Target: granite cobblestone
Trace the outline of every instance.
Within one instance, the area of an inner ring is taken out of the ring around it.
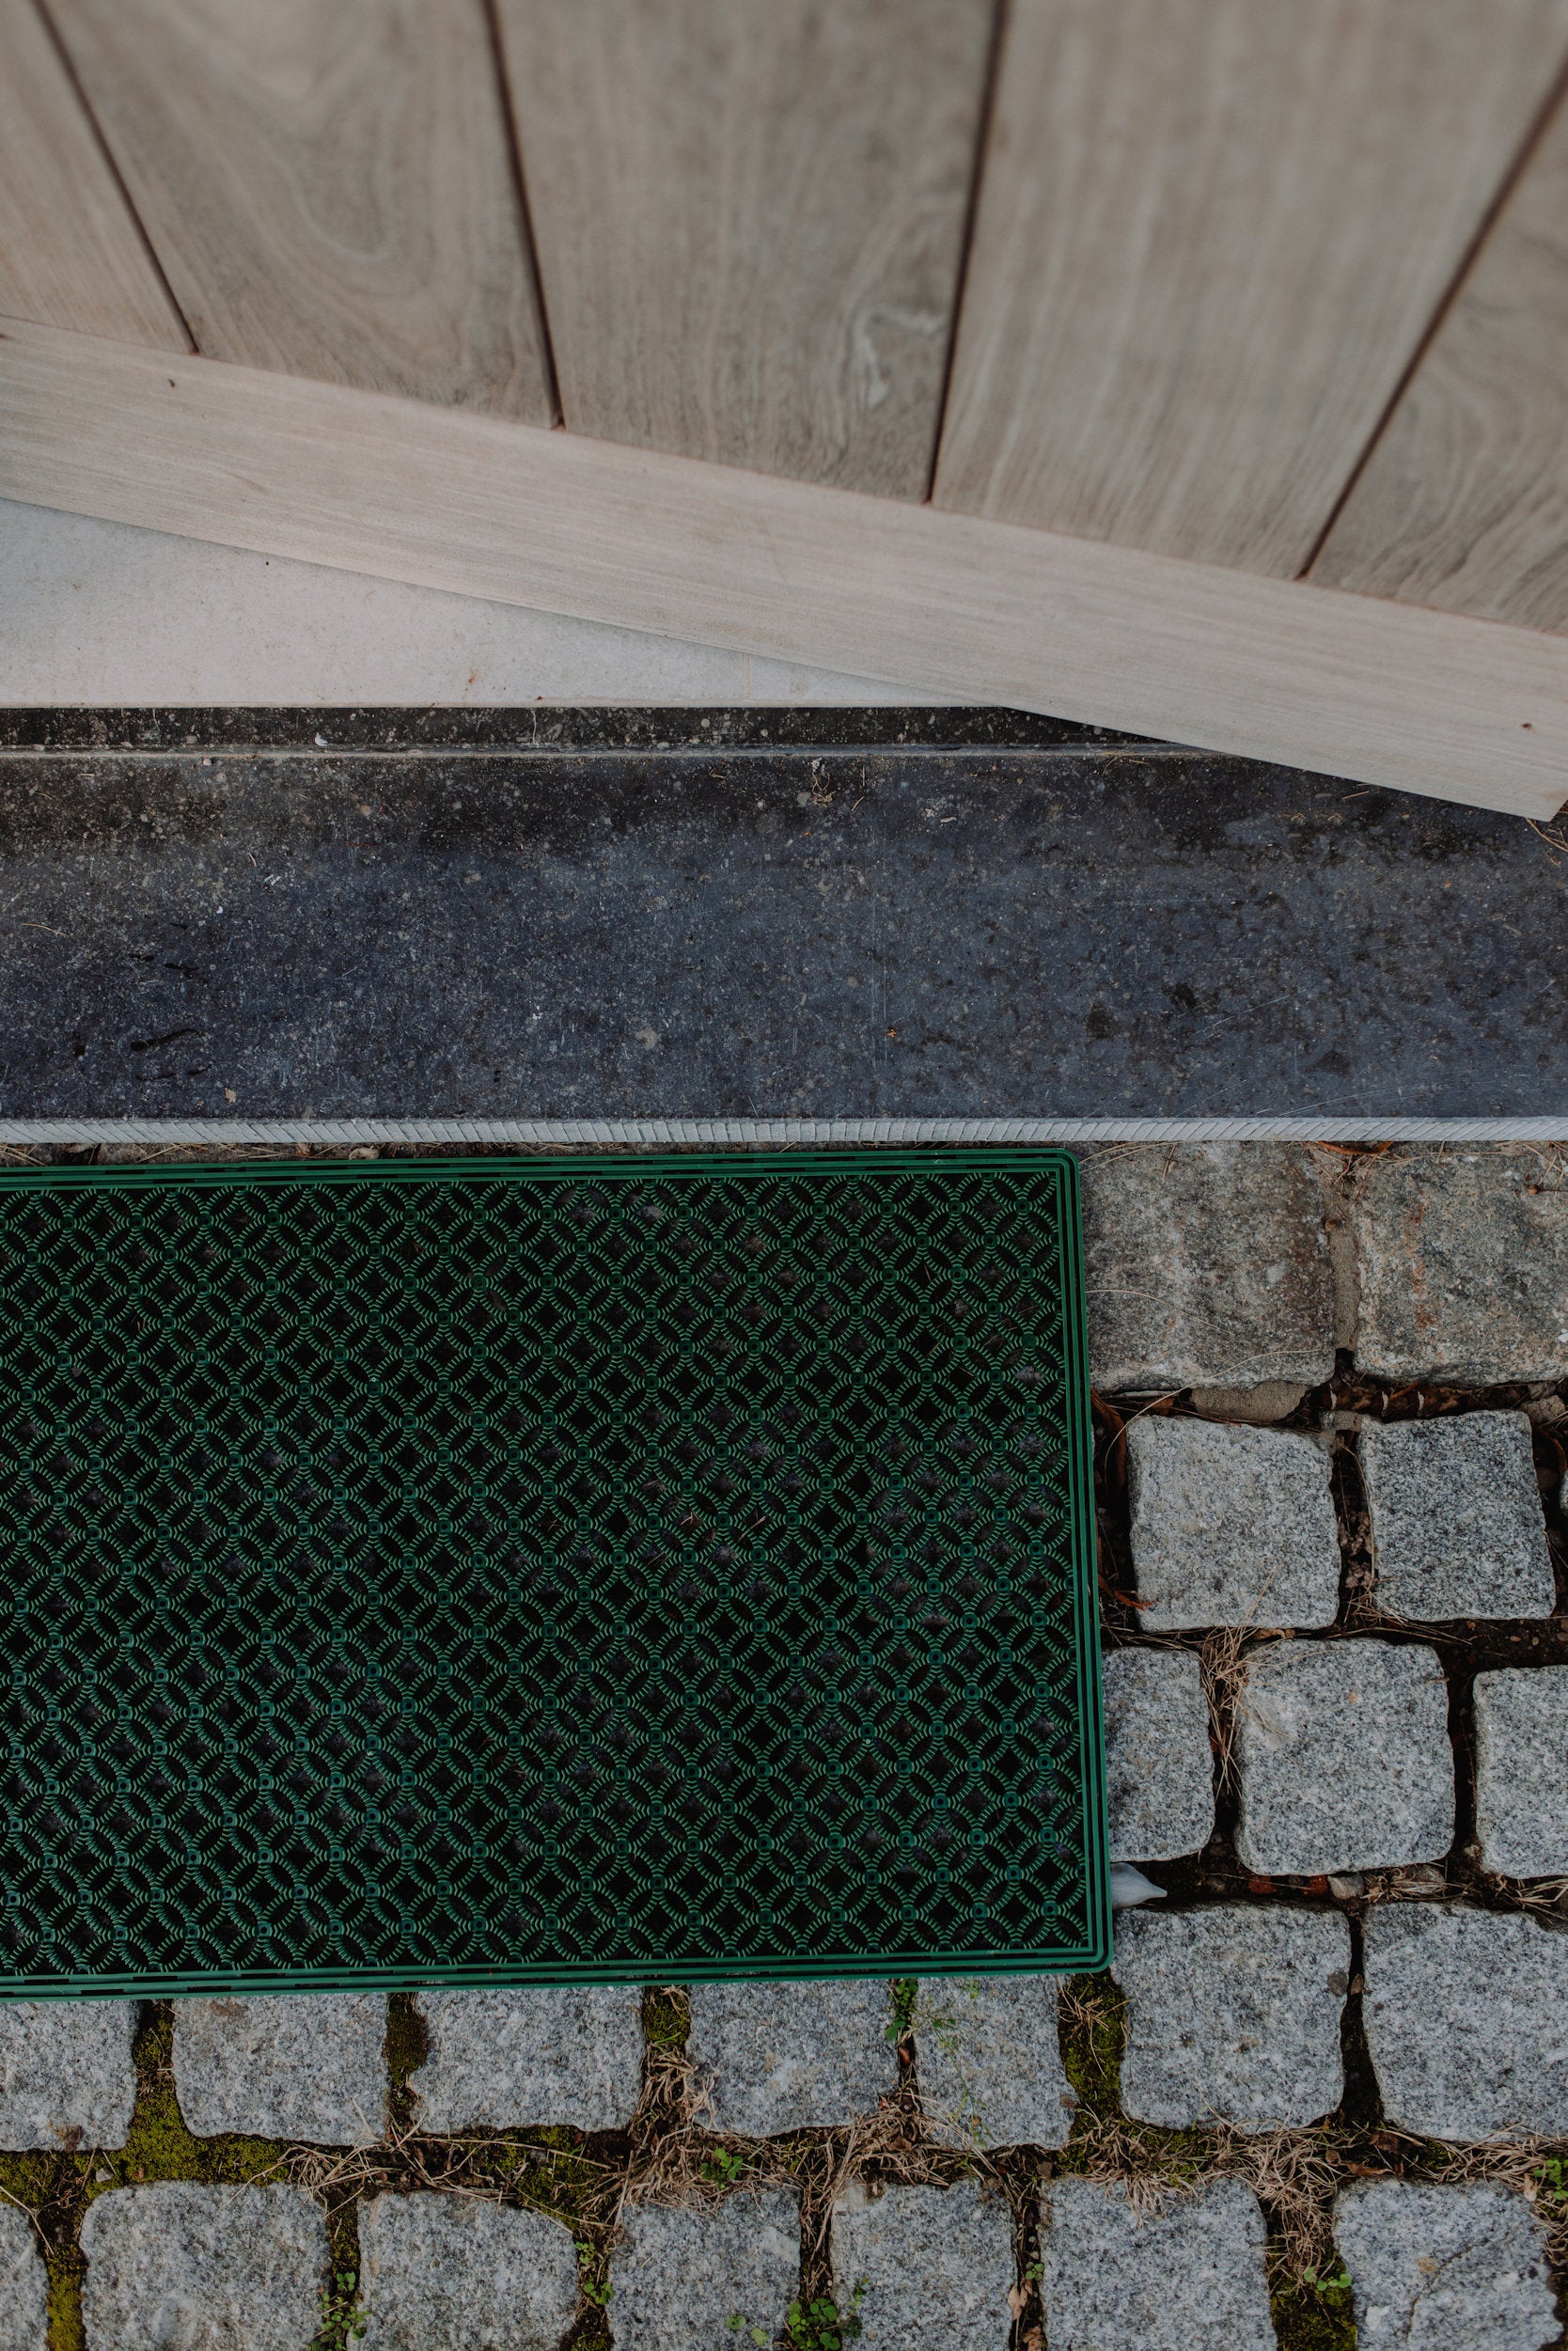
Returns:
[[[873,2196],[857,2182],[835,2206],[832,2226],[833,2282],[839,2314],[859,2317],[858,2351],[914,2351],[914,2346],[941,2344],[941,2351],[1007,2351],[1012,2326],[1009,2296],[1015,2279],[1011,2213],[1005,2200],[966,2180],[948,2188],[894,2186]]]
[[[1403,2181],[1356,2184],[1338,2198],[1334,2221],[1336,2246],[1351,2278],[1356,2323],[1363,2351],[1540,2351],[1560,2339],[1552,2281],[1545,2256],[1545,2230],[1519,2195],[1486,2184],[1450,2186]]]
[[[1568,2056],[1563,2029],[1564,1937],[1528,1917],[1415,1902],[1376,1906],[1366,1919],[1363,2015],[1367,2041],[1388,2123],[1418,2134],[1468,2142],[1529,2135],[1568,2137]]]
[[[133,2051],[136,2004],[127,1999],[39,2001],[22,1999],[0,2002],[0,2150],[97,2148],[111,2150],[123,2146],[131,2124],[136,2089]]]
[[[887,2031],[892,2020],[890,1987],[886,1979],[706,1984],[691,1987],[688,2052],[707,2091],[707,2118],[714,2129],[762,2138],[804,2127],[843,2124],[874,2108],[881,2096],[897,2087],[897,2058]]]
[[[1276,2351],[1264,2261],[1265,2223],[1256,2197],[1238,2182],[1223,2180],[1146,2213],[1133,2206],[1121,2186],[1067,2176],[1050,2184],[1042,2218],[1043,2297],[1049,2351]]]
[[[1430,1647],[1363,1638],[1324,1642],[1282,1642],[1261,1649],[1250,1657],[1236,1702],[1235,1741],[1240,1795],[1234,1850],[1245,1868],[1261,1873],[1309,1875],[1430,1862],[1446,1854],[1453,1839],[1455,1795],[1446,1685],[1439,1655]]]
[[[1349,1929],[1341,1915],[1223,1904],[1185,1913],[1136,1912],[1121,1920],[1113,1973],[1128,1997],[1128,2030],[1121,2072],[1121,2104],[1131,2118],[1182,2129],[1212,2117],[1227,2119],[1247,2132],[1308,2125],[1338,2107],[1344,2089],[1340,2030],[1351,1958]]]
[[[304,2190],[290,2186],[210,2186],[177,2181],[111,2191],[89,2205],[80,2233],[86,2263],[82,2299],[87,2351],[306,2351],[321,2327],[322,2289],[328,2279],[328,2238],[322,2210]]]
[[[1439,1418],[1367,1425],[1358,1443],[1371,1518],[1376,1602],[1388,1613],[1414,1621],[1530,1618],[1549,1615],[1555,1603],[1555,1585],[1532,1454],[1530,1422],[1522,1412],[1479,1411]]]
[[[173,2064],[178,2102],[187,2125],[197,2137],[231,2133],[329,2144],[368,2144],[382,2138],[385,2125],[385,1998],[378,1993],[189,1998],[174,2004]]]
[[[587,2131],[619,2128],[629,2120],[640,2095],[643,2048],[639,1992],[634,1985],[582,1989],[527,1986],[504,1990],[422,1991],[418,2002],[429,2031],[429,2056],[409,2077],[421,2128],[435,2132],[560,2122]]]
[[[1534,1149],[1402,1148],[1359,1162],[1351,1186],[1347,1230],[1356,1268],[1356,1357],[1362,1371],[1393,1381],[1435,1380],[1474,1387],[1517,1381],[1556,1381],[1568,1375],[1568,1176],[1561,1152]]]
[[[1230,1426],[1195,1418],[1146,1415],[1130,1422],[1126,1433],[1132,1550],[1142,1630],[1150,1633],[1224,1625],[1323,1628],[1334,1622],[1339,1604],[1341,1559],[1327,1451],[1310,1436],[1269,1428]]]
[[[1086,1152],[1081,1163],[1090,1362],[1095,1384],[1105,1392],[1170,1390],[1190,1387],[1251,1388],[1265,1383],[1319,1384],[1333,1371],[1336,1306],[1322,1179],[1309,1151],[1290,1145],[1215,1143]]]
[[[947,2144],[989,2150],[1025,2143],[1053,2148],[1065,2144],[1077,2101],[1062,2066],[1058,2030],[1058,1981],[1054,1975],[1020,1975],[932,1979],[920,1984],[915,2007],[914,2033],[922,2107],[936,2138]]]
[[[1473,1683],[1476,1746],[1476,1824],[1482,1869],[1516,1879],[1568,1875],[1568,1666],[1480,1672]]]
[[[1174,1858],[1202,1850],[1215,1825],[1214,1764],[1209,1715],[1199,1657],[1193,1653],[1128,1648],[1109,1654],[1103,1663],[1109,1849],[1111,1861],[1144,1862]]]
[[[368,2318],[361,2339],[368,2351],[555,2351],[574,2317],[578,2300],[575,2252],[567,2225],[538,2212],[502,2207],[469,2197],[420,2193],[380,2195],[361,2206],[359,2217],[361,2261],[357,2296]]]
[[[30,2216],[15,2206],[0,2203],[0,2351],[47,2351],[48,2312],[48,2277]]]
[[[716,2345],[749,2344],[753,2328],[761,2328],[769,2343],[783,2331],[790,2302],[798,2295],[800,2260],[798,2206],[792,2197],[779,2189],[744,2190],[714,2206],[673,2209],[645,2203],[629,2212],[610,2265],[612,2327],[616,2351],[716,2351]]]

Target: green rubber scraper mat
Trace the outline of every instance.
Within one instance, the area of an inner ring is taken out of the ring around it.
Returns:
[[[1087,1391],[1075,1168],[1056,1152],[934,1151],[773,1155],[447,1160],[10,1170],[0,1174],[0,1601],[8,1689],[0,1988],[28,1994],[1094,1967],[1109,1950]]]

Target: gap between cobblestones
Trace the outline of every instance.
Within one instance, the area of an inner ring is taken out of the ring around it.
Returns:
[[[876,2188],[978,2178],[1010,2203],[1016,2258],[1012,2351],[1046,2351],[1039,2296],[1041,2190],[1058,2174],[1118,2182],[1146,2209],[1223,2176],[1249,2186],[1265,2210],[1271,2304],[1281,2351],[1352,2351],[1350,2293],[1331,2238],[1334,2196],[1354,2181],[1494,2182],[1524,2195],[1547,2229],[1561,2320],[1568,2321],[1568,2139],[1453,2145],[1387,2127],[1362,2024],[1363,1920],[1378,1903],[1439,1899],[1568,1925],[1568,1881],[1513,1882],[1482,1873],[1475,1850],[1474,1675],[1499,1668],[1568,1663],[1568,1530],[1561,1505],[1568,1388],[1516,1383],[1477,1388],[1372,1381],[1341,1350],[1333,1377],[1268,1425],[1319,1436],[1328,1445],[1341,1558],[1337,1620],[1322,1631],[1142,1631],[1130,1549],[1124,1428],[1136,1413],[1203,1416],[1188,1391],[1094,1397],[1103,1638],[1107,1653],[1129,1647],[1197,1652],[1210,1701],[1216,1797],[1215,1834],[1199,1856],[1147,1866],[1175,1913],[1215,1904],[1262,1903],[1343,1913],[1352,1937],[1349,1988],[1341,2019],[1345,2091],[1336,2113],[1310,2128],[1249,2134],[1217,2121],[1177,2131],[1130,2120],[1120,2104],[1126,1999],[1107,1974],[1064,1983],[1059,2023],[1063,2067],[1079,2101],[1064,2149],[949,2147],[935,2142],[918,2104],[922,2004],[913,1985],[890,1985],[889,2028],[900,2056],[899,2087],[855,2124],[757,2141],[703,2126],[704,2087],[687,2055],[688,1998],[678,1989],[645,1992],[643,2095],[625,2130],[585,2134],[562,2125],[424,2135],[409,2079],[427,2054],[425,2025],[413,1994],[388,1999],[386,2138],[368,2148],[314,2147],[230,2136],[198,2139],[186,2128],[174,2093],[171,2005],[147,2003],[135,2042],[137,2101],[124,2149],[0,2155],[0,2195],[32,2216],[49,2264],[49,2351],[83,2351],[81,2222],[92,2200],[112,2188],[175,2179],[236,2185],[277,2178],[310,2188],[326,2209],[334,2271],[315,2351],[349,2351],[356,2306],[358,2203],[368,2194],[429,2189],[536,2208],[569,2223],[577,2248],[581,2303],[569,2351],[609,2351],[609,2246],[626,2205],[644,2199],[705,2204],[776,2184],[800,2198],[803,2299],[832,2296],[828,2233],[833,2202],[853,2172]],[[1261,1877],[1243,1869],[1234,1851],[1238,1795],[1231,1757],[1246,1659],[1277,1639],[1332,1642],[1365,1636],[1435,1649],[1447,1682],[1457,1800],[1454,1844],[1441,1864],[1369,1872],[1342,1897],[1322,1878]],[[1373,1600],[1370,1521],[1355,1441],[1359,1423],[1502,1409],[1529,1411],[1558,1594],[1550,1620],[1413,1622],[1380,1612]],[[116,1152],[143,1161],[306,1156],[301,1152]],[[105,1152],[5,1151],[2,1159],[81,1163]],[[1348,1187],[1358,1153],[1340,1152]]]

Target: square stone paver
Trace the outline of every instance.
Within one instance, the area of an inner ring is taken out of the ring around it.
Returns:
[[[690,1991],[691,2026],[687,2045],[700,2080],[710,2086],[706,2119],[714,2129],[761,2138],[798,2128],[846,2124],[898,2086],[896,2049],[887,2036],[892,2018],[890,1985],[885,1978],[829,1983],[810,1981],[694,1985]]]
[[[1199,1658],[1194,1653],[1131,1648],[1109,1653],[1104,1660],[1104,1699],[1110,1860],[1149,1862],[1200,1853],[1213,1832],[1215,1817],[1214,1768],[1209,1713]]]
[[[0,2148],[69,2150],[83,2146],[114,2149],[123,2145],[132,2120],[136,2088],[132,2049],[136,2003],[122,1999],[42,2001],[22,1999],[0,2002]]]
[[[1419,2134],[1467,2142],[1523,2135],[1568,2137],[1568,2045],[1564,2030],[1565,1938],[1526,1917],[1411,1902],[1376,1905],[1366,1917],[1363,2015],[1369,2048],[1389,2124]]]
[[[1568,1666],[1494,1670],[1476,1675],[1474,1688],[1477,1771],[1476,1813],[1482,1868],[1513,1878],[1568,1875]]]
[[[906,2351],[928,2344],[942,2351],[1007,2351],[1012,2324],[1008,2296],[1015,2279],[1011,2213],[1002,2197],[984,2194],[975,2182],[962,2182],[947,2189],[894,2186],[873,2198],[856,2182],[835,2207],[832,2227],[834,2293],[840,2318],[854,2311],[862,2324],[857,2351]]]
[[[1544,2229],[1519,2195],[1487,2185],[1443,2186],[1403,2181],[1358,2184],[1340,2195],[1335,2209],[1335,2243],[1351,2277],[1356,2322],[1362,2351],[1540,2351],[1560,2339]]]
[[[419,2098],[418,2126],[438,2133],[533,2124],[564,2124],[588,2131],[619,2127],[629,2119],[640,2096],[642,2065],[641,1995],[636,1987],[552,1988],[525,1986],[508,1990],[421,1991],[417,1999],[431,2036],[428,2061],[410,2075],[410,2086]]]
[[[1049,2351],[1276,2351],[1264,2261],[1265,2229],[1262,2209],[1251,2191],[1233,2181],[1218,2181],[1192,2196],[1176,2198],[1151,2213],[1135,2212],[1120,2187],[1070,2177],[1051,2182],[1043,2194],[1042,2291]]]
[[[610,2263],[612,2328],[616,2351],[718,2351],[718,2346],[738,2345],[749,2351],[752,2327],[764,2328],[769,2343],[783,2331],[790,2303],[798,2296],[800,2259],[798,2206],[792,2197],[776,2188],[753,2193],[744,2189],[713,2206],[678,2209],[638,2204],[627,2216]]]
[[[370,2317],[361,2340],[377,2351],[555,2351],[572,2321],[577,2306],[576,2257],[570,2227],[539,2212],[498,2207],[475,2198],[421,2193],[377,2195],[359,2208],[361,2261],[358,2299]]]
[[[1368,1424],[1360,1435],[1359,1452],[1370,1509],[1377,1605],[1387,1612],[1412,1620],[1541,1618],[1552,1613],[1556,1591],[1531,1447],[1531,1426],[1522,1412],[1478,1412],[1424,1420]]]
[[[1341,2026],[1351,1957],[1348,1925],[1339,1914],[1225,1904],[1184,1913],[1133,1912],[1119,1920],[1113,1973],[1128,1997],[1128,2034],[1121,2078],[1122,2106],[1132,2118],[1179,2129],[1217,2115],[1249,2131],[1305,2126],[1335,2109],[1343,2092]]]
[[[1349,1223],[1359,1277],[1356,1364],[1365,1372],[1393,1380],[1438,1378],[1467,1386],[1559,1379],[1568,1372],[1568,1155],[1560,1150],[1476,1146],[1463,1151],[1408,1148],[1364,1159],[1356,1168]]]
[[[86,2265],[82,2296],[87,2351],[306,2351],[321,2326],[321,2292],[328,2277],[328,2243],[323,2212],[304,2190],[289,2186],[217,2186],[174,2182],[104,2193],[87,2208],[80,2235]]]
[[[366,2144],[380,2139],[384,2128],[386,2003],[381,1994],[327,1994],[187,1998],[174,2003],[173,2065],[178,2101],[187,2126],[198,2137],[229,2132],[332,2144]]]
[[[1055,2148],[1065,2143],[1077,2102],[1061,2064],[1058,2033],[1058,1977],[1020,1975],[926,1979],[920,1983],[915,2009],[914,2038],[922,2108],[938,2139],[949,2144],[991,2149],[1027,2143]]]
[[[1235,1851],[1246,1868],[1271,1874],[1316,1874],[1435,1860],[1448,1852],[1453,1835],[1454,1788],[1446,1687],[1437,1654],[1424,1645],[1359,1640],[1273,1643],[1251,1655],[1236,1703],[1235,1742],[1240,1795]]]
[[[1325,1627],[1338,1612],[1341,1561],[1327,1451],[1309,1436],[1272,1429],[1226,1425],[1195,1418],[1148,1414],[1130,1422],[1126,1431],[1132,1546],[1142,1630],[1152,1632],[1226,1625]]]
[[[47,2351],[47,2272],[36,2230],[29,2216],[13,2205],[0,2204],[0,2351]]]
[[[1081,1158],[1090,1354],[1095,1386],[1105,1391],[1255,1387],[1271,1381],[1314,1386],[1329,1378],[1335,1360],[1334,1295],[1320,1179],[1309,1152],[1294,1146],[1219,1143],[1087,1151]]]

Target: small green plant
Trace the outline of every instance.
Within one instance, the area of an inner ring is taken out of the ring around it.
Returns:
[[[580,2277],[578,2284],[586,2301],[599,2309],[606,2309],[614,2296],[613,2286],[606,2280],[602,2282]],[[587,2240],[572,2240],[580,2262],[586,2262],[594,2257],[595,2248]]]
[[[1341,2263],[1334,2262],[1322,2268],[1305,2267],[1288,2279],[1278,2280],[1271,2299],[1279,2351],[1353,2351],[1356,2341],[1349,2275]]]
[[[1351,2282],[1348,2271],[1341,2263],[1333,2267],[1320,2271],[1309,2266],[1300,2271],[1300,2284],[1309,2292],[1321,2295],[1348,2288]]]
[[[321,2293],[321,2321],[309,2351],[347,2351],[347,2346],[366,2332],[370,2315],[358,2301],[356,2269],[337,2267]]]
[[[744,2177],[747,2168],[745,2158],[730,2150],[718,2148],[704,2158],[700,2167],[700,2177],[711,2184],[733,2186]]]
[[[822,2296],[808,2302],[794,2301],[790,2305],[787,2319],[791,2351],[841,2351],[841,2346],[863,2334],[863,2325],[859,2312],[867,2282],[863,2279],[856,2283],[847,2313],[841,2316],[834,2300]]]
[[[733,2312],[729,2315],[728,2326],[730,2331],[737,2333],[745,2332],[751,2343],[760,2346],[768,2346],[772,2339],[766,2327],[750,2321],[744,2313]]]
[[[1543,2193],[1547,2200],[1554,2202],[1568,2200],[1568,2165],[1562,2157],[1550,2157],[1533,2167],[1533,2176],[1541,2185]]]
[[[885,2029],[885,2036],[889,2044],[896,2045],[912,2028],[918,1991],[917,1979],[898,1979],[890,1983],[891,2020]]]

